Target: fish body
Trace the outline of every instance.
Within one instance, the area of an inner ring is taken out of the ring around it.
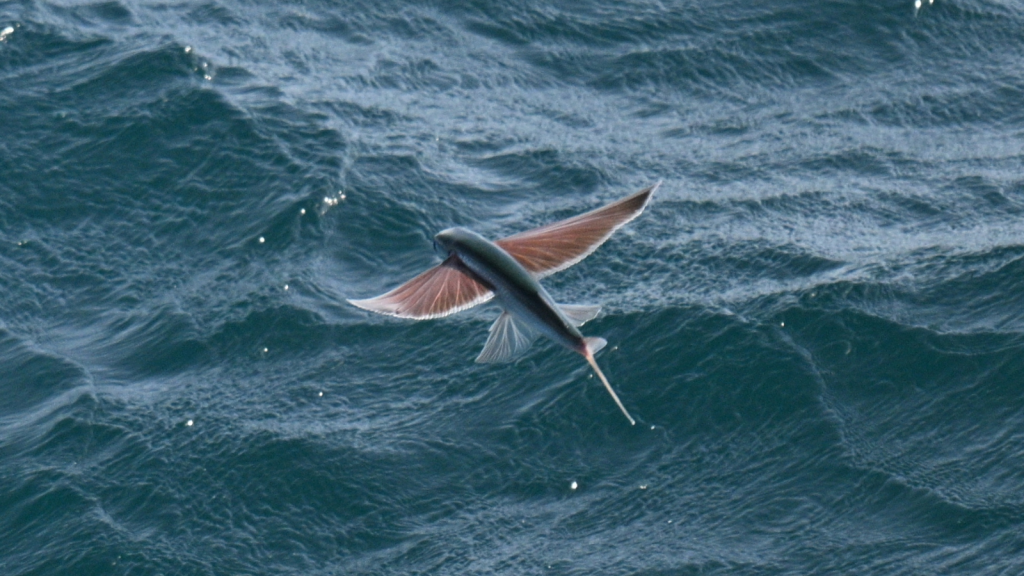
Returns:
[[[490,288],[505,311],[554,341],[572,350],[582,353],[585,347],[584,338],[576,326],[561,310],[536,278],[507,252],[499,246],[474,232],[463,228],[452,228],[436,234],[435,240],[440,246],[456,256],[471,275]]]
[[[418,320],[443,317],[496,298],[504,310],[490,329],[488,338],[477,362],[508,362],[528,349],[537,335],[541,334],[584,356],[629,422],[635,423],[595,361],[594,355],[607,344],[603,338],[583,336],[578,327],[597,316],[600,306],[556,304],[538,280],[573,265],[593,252],[619,228],[641,214],[659,185],[659,183],[618,201],[574,217],[501,239],[493,242],[466,228],[449,228],[434,237],[435,248],[446,257],[441,263],[388,292],[374,298],[348,301],[353,305],[378,313]]]

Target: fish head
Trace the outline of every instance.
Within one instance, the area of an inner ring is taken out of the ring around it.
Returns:
[[[468,235],[473,233],[463,228],[453,227],[442,231],[435,235],[433,243],[435,252],[443,258],[446,258],[456,251],[462,240]]]
[[[435,235],[433,241],[433,248],[436,254],[443,259],[448,257],[452,251],[450,234],[451,229],[447,229]]]

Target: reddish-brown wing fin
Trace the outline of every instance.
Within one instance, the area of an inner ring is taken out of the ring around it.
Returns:
[[[493,296],[493,291],[460,270],[459,264],[453,256],[396,288],[378,297],[360,300],[347,300],[353,305],[371,311],[403,318],[422,320],[446,316],[490,300]]]
[[[497,244],[511,255],[528,270],[540,278],[565,269],[577,263],[593,252],[619,228],[641,214],[652,196],[660,185],[660,181],[654,185],[628,197],[605,206],[574,217],[498,240]]]

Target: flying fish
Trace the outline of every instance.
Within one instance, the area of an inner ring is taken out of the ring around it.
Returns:
[[[623,199],[577,216],[503,238],[493,242],[468,229],[458,227],[446,229],[434,237],[434,248],[445,258],[442,262],[392,290],[375,298],[348,300],[353,305],[373,312],[415,320],[440,318],[495,299],[504,310],[490,328],[488,338],[476,362],[508,362],[524,353],[540,334],[584,356],[630,424],[636,424],[595,361],[594,355],[608,343],[601,337],[583,337],[578,328],[598,315],[601,306],[556,304],[538,280],[576,264],[592,253],[618,229],[641,214],[660,184],[660,182]]]

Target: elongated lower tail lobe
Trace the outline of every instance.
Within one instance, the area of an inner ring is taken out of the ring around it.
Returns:
[[[598,376],[613,399],[622,412],[629,421],[631,425],[636,425],[635,421],[624,406],[599,367],[593,355],[595,351],[600,349],[606,341],[596,338],[593,339],[587,338],[587,346],[584,355],[590,365]],[[594,341],[592,346],[591,340]]]

